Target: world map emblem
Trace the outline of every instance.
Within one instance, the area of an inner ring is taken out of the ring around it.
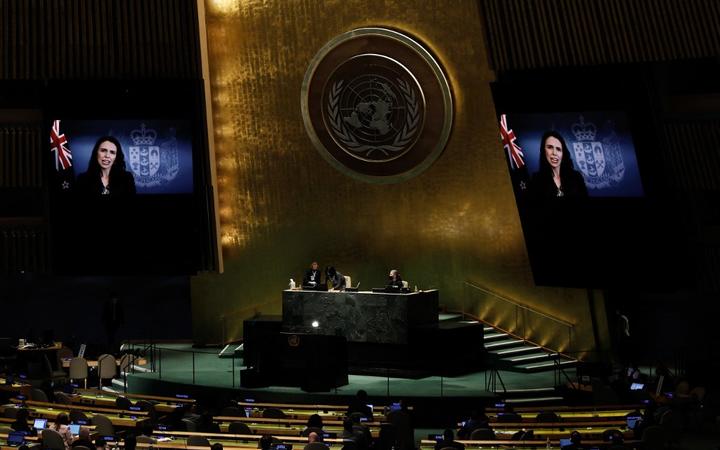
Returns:
[[[301,103],[305,127],[315,147],[330,164],[347,175],[369,182],[388,183],[404,181],[426,170],[441,154],[449,137],[453,116],[451,92],[443,71],[435,59],[420,43],[397,31],[379,28],[364,28],[341,35],[332,40],[319,51],[308,69],[303,86]]]

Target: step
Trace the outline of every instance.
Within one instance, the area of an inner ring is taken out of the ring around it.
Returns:
[[[556,359],[560,356],[556,353],[549,353],[543,352],[543,353],[528,355],[507,357],[503,358],[503,360],[515,363],[530,363],[538,361],[546,360],[551,359]]]
[[[464,319],[462,314],[448,313],[439,313],[438,316],[438,321],[442,322],[443,321],[456,321]]]
[[[524,354],[538,352],[545,353],[545,350],[540,347],[536,346],[527,345],[523,347],[505,349],[494,352],[499,356],[505,357],[508,356]]]
[[[484,339],[485,341],[492,340],[496,340],[502,338],[507,338],[509,334],[505,333],[489,333],[491,334],[486,334],[484,335]]]
[[[497,330],[493,327],[484,327],[484,332],[493,332]]]
[[[512,338],[507,340],[491,342],[484,345],[486,349],[504,348],[514,346],[523,345],[526,343],[521,340]]]
[[[574,360],[565,360],[558,363],[555,361],[551,361],[518,366],[518,368],[524,370],[528,371],[543,370],[551,370],[558,366],[565,367],[569,367],[574,365],[578,362]]]

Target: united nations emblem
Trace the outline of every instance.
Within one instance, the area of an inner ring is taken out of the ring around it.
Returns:
[[[395,31],[378,28],[363,28],[338,36],[320,50],[309,67],[303,85],[301,104],[306,129],[316,147],[327,161],[346,174],[365,181],[385,183],[402,181],[418,174],[431,165],[443,150],[449,136],[452,120],[452,101],[449,86],[442,70],[430,53],[412,38]]]
[[[576,139],[573,143],[573,151],[577,165],[583,174],[587,187],[591,189],[602,189],[615,186],[623,180],[625,173],[625,167],[622,155],[622,149],[613,124],[608,121],[605,137],[600,141],[597,137],[598,131],[596,125],[590,122],[585,122],[584,117],[580,116],[578,122],[572,125],[571,130]]]
[[[159,145],[155,145],[158,135],[156,130],[147,128],[145,124],[141,124],[140,128],[131,131],[130,136],[133,144],[128,149],[128,161],[134,176],[136,185],[143,187],[161,186],[170,182],[176,177],[179,171],[179,161],[177,143],[173,129],[169,130],[167,139]]]

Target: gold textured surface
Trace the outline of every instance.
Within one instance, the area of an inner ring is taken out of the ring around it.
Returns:
[[[281,292],[291,277],[297,280],[312,260],[334,265],[364,288],[383,285],[389,268],[398,268],[412,286],[440,289],[440,301],[450,309],[464,309],[511,329],[512,319],[500,302],[468,293],[464,280],[471,280],[504,295],[575,324],[573,341],[575,349],[590,349],[593,343],[585,290],[534,287],[513,194],[499,139],[489,85],[492,75],[487,66],[482,27],[476,0],[381,1],[377,2],[301,0],[206,0],[206,19],[217,172],[220,224],[225,273],[196,276],[192,288],[195,337],[214,342],[242,337],[242,320],[256,313],[280,314]],[[445,151],[427,171],[409,181],[391,185],[373,185],[351,179],[332,168],[316,151],[304,129],[300,109],[300,91],[305,71],[314,54],[330,39],[351,29],[369,26],[392,27],[414,36],[435,54],[448,76],[455,102],[455,124]],[[566,336],[554,336],[535,326],[530,337],[563,348]]]

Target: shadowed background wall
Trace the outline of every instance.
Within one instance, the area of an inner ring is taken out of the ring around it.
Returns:
[[[383,285],[389,268],[398,268],[412,287],[440,289],[440,303],[452,310],[465,310],[549,346],[566,350],[569,334],[575,351],[595,348],[590,316],[588,294],[585,290],[534,287],[512,189],[498,135],[495,112],[489,89],[493,74],[489,68],[481,17],[476,0],[447,2],[442,0],[417,2],[389,1],[376,2],[307,0],[294,2],[209,0],[205,4],[221,237],[225,273],[200,275],[192,281],[194,333],[197,339],[212,342],[241,338],[243,320],[257,313],[280,314],[282,292],[291,277],[297,280],[313,259],[323,266],[331,264],[366,288]],[[305,71],[314,54],[332,37],[357,27],[380,26],[396,29],[415,37],[434,53],[445,70],[453,90],[455,119],[451,137],[443,154],[426,172],[402,184],[373,185],[353,180],[332,168],[320,157],[304,130],[300,109],[300,90]],[[466,280],[570,323],[572,328],[527,312],[519,315],[529,320],[519,325],[516,307],[466,285]]]

